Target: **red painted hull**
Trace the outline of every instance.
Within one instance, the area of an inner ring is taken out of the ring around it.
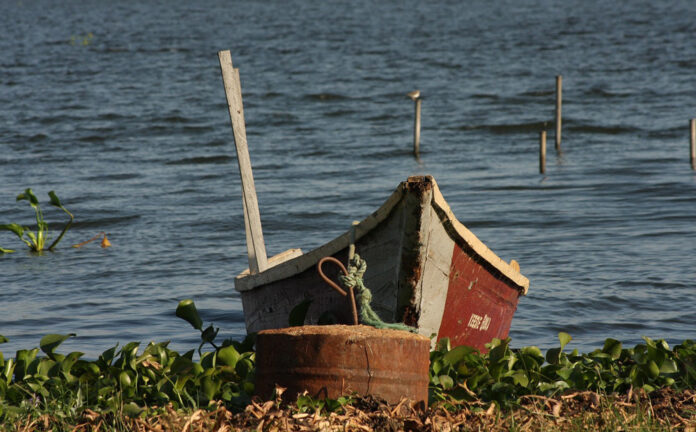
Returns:
[[[450,272],[448,291],[442,320],[437,339],[448,337],[452,345],[470,345],[485,352],[485,344],[496,338],[502,339],[507,337],[513,316],[516,310],[520,292],[516,289],[511,287],[502,280],[497,278],[479,262],[459,246],[455,244]]]

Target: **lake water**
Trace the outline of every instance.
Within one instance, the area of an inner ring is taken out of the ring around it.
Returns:
[[[457,217],[504,260],[516,259],[531,282],[529,295],[521,300],[510,332],[514,345],[555,346],[559,330],[575,337],[570,346],[588,352],[609,336],[633,345],[644,335],[673,343],[694,337],[696,309],[696,174],[689,168],[689,119],[696,116],[696,3],[690,0],[599,2],[526,1],[416,2],[327,1],[207,2],[201,6],[189,1],[99,2],[10,0],[0,5],[0,223],[33,224],[33,212],[26,202],[15,203],[16,195],[31,186],[44,204],[53,189],[77,220],[54,253],[32,256],[10,232],[0,233],[0,246],[18,251],[0,257],[0,333],[11,340],[0,348],[6,355],[35,346],[46,333],[77,333],[60,350],[81,350],[91,358],[117,343],[171,340],[177,351],[197,347],[198,334],[173,314],[179,299],[194,298],[205,321],[221,327],[220,338],[244,336],[243,316],[233,277],[247,266],[239,175],[216,51],[229,49],[241,74],[249,145],[269,256],[296,246],[309,251],[348,229],[352,220],[368,216],[408,175],[432,173]],[[411,157],[413,104],[404,94],[417,88],[423,92],[421,162]],[[555,75],[563,74],[563,153],[558,157],[553,148]],[[546,177],[538,173],[538,135],[548,121],[549,150]],[[69,246],[105,230],[114,246],[103,250],[95,243],[76,250]],[[46,218],[59,230],[65,214],[45,205]]]

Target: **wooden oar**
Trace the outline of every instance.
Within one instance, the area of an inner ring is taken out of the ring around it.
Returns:
[[[261,225],[260,216],[246,137],[239,70],[233,67],[230,51],[226,50],[218,53],[234,138],[241,180],[244,217],[250,270],[251,274],[259,273],[268,268],[268,263]]]

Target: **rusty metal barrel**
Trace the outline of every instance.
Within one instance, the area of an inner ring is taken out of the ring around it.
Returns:
[[[313,397],[336,399],[343,395],[357,394],[378,396],[390,403],[397,403],[403,398],[427,404],[428,396],[430,340],[426,337],[397,330],[381,330],[363,325],[332,325],[328,326],[306,326],[260,331],[257,338],[256,365],[256,394],[265,399],[270,399],[276,386],[286,387],[285,396],[293,400],[305,390]]]

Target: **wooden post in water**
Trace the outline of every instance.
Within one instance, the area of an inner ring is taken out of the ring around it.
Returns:
[[[413,151],[414,157],[419,157],[420,132],[421,126],[421,99],[420,90],[415,90],[415,91],[408,93],[407,96],[412,99],[415,103],[414,135]]]
[[[539,160],[539,164],[540,174],[545,174],[546,156],[546,131],[542,130],[540,133],[540,139]]]
[[[560,152],[561,146],[561,139],[562,117],[562,76],[558,75],[556,78],[556,107],[555,124],[556,128],[555,135],[555,148],[557,152]]]
[[[696,170],[696,119],[691,119],[690,122],[690,161],[692,170]]]
[[[226,50],[218,53],[234,138],[241,180],[243,205],[250,273],[254,274],[261,272],[268,268],[267,256],[262,232],[260,216],[246,137],[241,88],[239,70],[233,67],[230,51]]]

